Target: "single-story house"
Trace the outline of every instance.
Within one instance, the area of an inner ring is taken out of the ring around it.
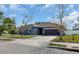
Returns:
[[[30,27],[28,30],[26,29],[22,32],[26,35],[30,34],[28,35],[58,35],[62,32],[60,31],[62,30],[64,33],[65,27],[55,23],[45,22],[37,22],[39,23],[30,24],[29,27]],[[61,29],[61,28],[62,28],[62,29]]]

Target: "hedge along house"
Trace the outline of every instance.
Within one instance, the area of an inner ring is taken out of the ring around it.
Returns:
[[[37,22],[39,23],[30,24],[29,27],[30,25],[30,29],[26,30],[24,30],[24,34],[37,35],[59,35],[61,32],[61,27],[62,27],[62,31],[64,32],[65,31],[65,27],[63,26],[61,26],[59,24],[47,22]]]

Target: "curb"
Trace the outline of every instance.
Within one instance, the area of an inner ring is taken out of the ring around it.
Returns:
[[[77,48],[72,48],[64,47],[52,46],[48,46],[48,48],[55,48],[59,49],[66,50],[72,51],[79,52],[79,49]]]

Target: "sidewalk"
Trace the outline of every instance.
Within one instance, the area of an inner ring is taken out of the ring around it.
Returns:
[[[67,46],[65,47],[61,47],[49,46],[51,47],[64,49],[71,50],[79,51],[79,43],[70,43],[58,42],[50,42],[53,44],[62,44]]]

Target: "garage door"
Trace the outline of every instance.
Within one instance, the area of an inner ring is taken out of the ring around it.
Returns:
[[[59,33],[58,29],[46,29],[45,31],[45,35],[59,35]]]

